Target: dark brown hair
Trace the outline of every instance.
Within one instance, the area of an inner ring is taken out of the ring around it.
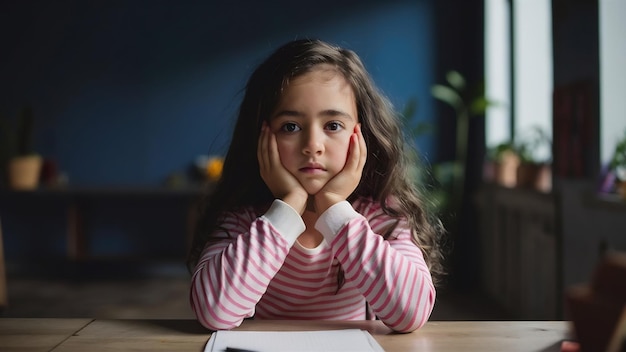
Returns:
[[[352,51],[329,44],[319,40],[303,39],[287,43],[278,49],[256,68],[248,80],[229,148],[224,163],[223,174],[204,204],[188,257],[187,264],[190,271],[194,268],[203,249],[214,240],[211,236],[219,227],[218,218],[223,212],[247,206],[267,206],[274,198],[260,176],[257,154],[257,142],[263,121],[268,120],[279,100],[281,93],[290,80],[311,71],[321,64],[331,64],[349,83],[354,91],[359,119],[363,135],[367,145],[368,155],[360,183],[348,200],[353,201],[359,197],[369,197],[379,202],[386,213],[394,217],[405,217],[413,230],[413,241],[422,251],[435,282],[444,273],[440,241],[443,231],[440,220],[429,213],[419,185],[416,169],[420,166],[418,155],[404,133],[402,121],[386,97],[377,89],[359,57]],[[389,199],[396,200],[390,205]]]

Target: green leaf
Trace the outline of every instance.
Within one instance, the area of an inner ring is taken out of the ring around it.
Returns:
[[[490,104],[490,102],[484,97],[478,97],[472,101],[469,108],[470,112],[470,115],[474,116],[477,115],[483,115]]]
[[[436,98],[448,104],[454,108],[457,112],[457,113],[464,110],[464,103],[460,95],[456,91],[449,87],[437,84],[431,87],[431,94]]]
[[[446,79],[450,85],[458,91],[462,91],[464,90],[466,86],[466,82],[464,77],[457,71],[453,70],[449,71],[448,71],[446,75]]]

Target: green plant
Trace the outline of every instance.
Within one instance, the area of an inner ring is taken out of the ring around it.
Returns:
[[[443,206],[457,208],[463,196],[464,190],[465,171],[467,166],[467,158],[469,125],[471,117],[483,115],[488,107],[496,104],[485,96],[485,86],[482,80],[472,87],[468,87],[465,77],[455,70],[446,72],[446,84],[436,84],[431,87],[431,93],[433,97],[453,108],[456,115],[456,128],[455,155],[453,160],[437,164],[434,169],[435,176],[446,190],[452,192],[454,199],[445,199]]]
[[[615,173],[615,175],[620,181],[625,182],[626,180],[626,129],[624,135],[621,139],[619,139],[615,147],[614,152],[609,165],[610,169]]]
[[[432,173],[422,174],[418,177],[425,178],[433,177],[436,184],[430,195],[435,210],[439,212],[443,210],[456,211],[463,194],[463,188],[467,158],[469,123],[469,119],[474,116],[484,115],[487,108],[496,104],[485,97],[484,81],[481,81],[470,89],[463,75],[456,71],[452,70],[446,73],[446,84],[436,84],[431,87],[431,93],[433,97],[452,107],[456,115],[456,147],[454,159],[450,161],[445,161],[432,165]],[[434,126],[427,122],[416,120],[417,100],[410,99],[401,115],[412,137],[416,139],[434,130]]]
[[[437,99],[445,103],[454,109],[456,116],[456,159],[461,161],[466,159],[468,137],[469,119],[470,117],[484,114],[488,106],[494,104],[485,97],[484,86],[484,82],[480,82],[472,89],[468,88],[465,78],[457,71],[451,70],[446,73],[446,78],[447,84],[436,84],[431,87],[431,94]]]
[[[487,160],[494,162],[501,162],[504,154],[508,152],[513,152],[511,153],[519,154],[518,146],[511,141],[506,141],[508,142],[503,142],[493,147],[487,149]]]
[[[539,164],[548,163],[551,161],[551,157],[543,158],[539,156],[542,147],[547,148],[550,154],[552,149],[552,142],[551,138],[545,130],[539,126],[533,126],[524,133],[515,147],[520,158],[523,163]]]

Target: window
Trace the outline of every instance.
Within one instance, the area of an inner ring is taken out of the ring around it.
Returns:
[[[551,0],[486,0],[485,5],[485,48],[486,96],[500,104],[488,109],[486,116],[487,120],[486,143],[488,148],[512,139],[519,141],[534,128],[540,128],[548,135],[552,135],[552,102],[553,80],[552,63]],[[539,160],[545,160],[551,157],[551,147],[543,144],[535,152],[534,157]]]
[[[493,101],[498,102],[498,106],[489,108],[486,113],[486,146],[492,147],[511,139],[511,115],[510,111],[511,85],[510,50],[510,12],[508,0],[490,0],[485,2],[485,70],[486,96]]]
[[[626,11],[626,1],[618,0],[599,0],[600,82],[600,160],[604,166],[611,158],[616,144],[619,137],[623,136],[626,126],[626,69],[624,65],[626,61],[626,40],[623,39],[626,32],[626,23],[622,18]]]

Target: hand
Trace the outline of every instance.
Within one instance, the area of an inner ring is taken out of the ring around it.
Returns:
[[[275,197],[282,200],[294,208],[302,215],[306,205],[308,194],[299,182],[282,164],[279,155],[275,135],[271,131],[269,127],[264,122],[258,142],[257,155],[261,177]]]
[[[361,131],[361,125],[357,124],[350,138],[350,143],[346,163],[341,171],[330,180],[315,196],[315,207],[318,214],[322,213],[331,206],[346,199],[356,188],[360,182],[363,170],[367,157],[367,147]]]

